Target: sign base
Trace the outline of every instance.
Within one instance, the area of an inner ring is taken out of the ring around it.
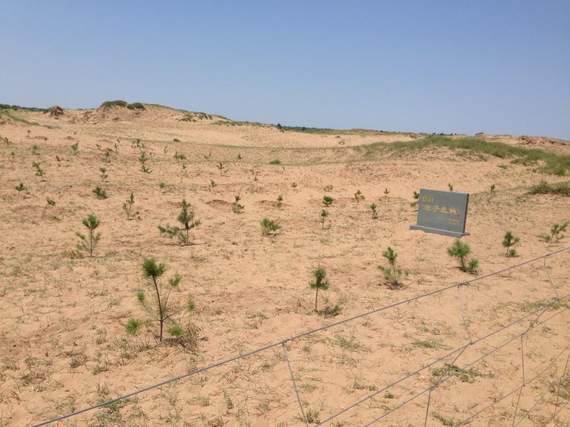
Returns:
[[[416,225],[411,225],[409,230],[420,230],[429,233],[444,235],[459,238],[470,235],[470,233],[460,232],[456,232],[445,230]]]

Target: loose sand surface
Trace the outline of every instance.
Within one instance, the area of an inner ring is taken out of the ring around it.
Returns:
[[[319,327],[500,270],[566,247],[570,238],[548,245],[536,237],[570,218],[570,197],[528,194],[528,188],[544,179],[558,183],[565,178],[541,174],[532,166],[465,150],[431,148],[419,151],[384,149],[393,142],[421,140],[425,135],[361,131],[296,132],[265,125],[235,123],[216,116],[202,116],[149,105],[144,112],[119,108],[70,111],[58,117],[39,112],[12,111],[0,119],[0,158],[0,426],[32,425]],[[314,426],[362,399],[367,399],[325,424],[333,426],[363,426],[386,414],[376,425],[423,426],[429,397],[428,426],[455,425],[496,402],[471,421],[476,426],[511,426],[518,400],[517,420],[533,409],[521,425],[569,425],[570,404],[552,418],[556,403],[560,409],[570,396],[570,375],[562,375],[568,355],[570,315],[566,299],[550,305],[554,297],[570,295],[570,250],[546,259],[445,291],[285,343],[304,411]],[[54,425],[68,426],[303,426],[303,421],[281,344],[267,350]],[[197,307],[189,319],[199,331],[195,350],[170,338],[159,344],[156,325],[141,327],[135,336],[125,333],[126,321],[146,314],[137,301],[137,290],[153,291],[142,274],[141,263],[150,256],[169,267],[162,281],[178,273],[183,279],[170,298],[175,304],[192,296]],[[471,194],[465,241],[482,266],[477,277],[462,272],[447,252],[453,238],[408,230],[418,217],[412,193],[422,188],[447,189]],[[175,224],[183,198],[190,202],[201,225],[189,233],[195,245],[181,246],[159,233],[158,225]],[[99,218],[102,237],[93,257],[72,258],[84,218],[93,213]],[[569,155],[570,144],[555,139],[484,135],[490,140]],[[377,265],[387,265],[381,254],[390,245],[398,254],[398,265],[409,273],[398,290],[388,287]],[[314,291],[309,286],[313,269],[325,266],[331,286],[319,294],[319,315],[314,310]],[[521,239],[515,258],[507,258],[500,241],[508,230]],[[282,226],[275,236],[262,236],[260,221],[267,216]],[[134,193],[134,219],[127,220],[122,205]],[[243,213],[233,213],[234,195],[240,195]],[[140,153],[145,152],[150,173],[141,172]],[[92,192],[99,185],[109,197],[99,200]],[[523,378],[521,344],[526,382],[542,374],[519,391]],[[322,208],[329,212],[324,230],[319,220]],[[385,386],[418,370],[416,374],[385,390]],[[34,174],[34,161],[45,171],[43,178]],[[376,203],[379,217],[373,220],[369,204]],[[322,205],[325,194],[335,199],[329,208]],[[14,189],[21,182],[28,188],[20,193]],[[353,199],[359,189],[366,200]]]

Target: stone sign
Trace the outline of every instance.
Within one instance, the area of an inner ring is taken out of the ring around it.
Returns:
[[[468,235],[465,231],[469,194],[463,193],[444,191],[421,189],[418,204],[418,212],[417,225],[410,226],[410,230],[421,230],[428,233],[435,233],[459,238]]]

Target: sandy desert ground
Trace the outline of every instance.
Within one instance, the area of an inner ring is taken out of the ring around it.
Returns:
[[[308,425],[364,426],[381,417],[374,425],[409,426],[429,426],[454,426],[467,419],[474,426],[512,426],[514,412],[521,425],[570,426],[570,375],[565,369],[569,354],[570,250],[490,277],[486,275],[568,247],[570,237],[549,245],[538,238],[555,224],[570,220],[570,196],[529,193],[529,188],[544,180],[553,183],[568,181],[568,176],[541,173],[541,163],[434,145],[413,149],[430,135],[391,132],[291,130],[149,105],[142,111],[119,107],[63,111],[63,115],[17,110],[0,110],[0,375],[0,426],[33,425],[276,342],[278,346],[52,425],[69,426],[304,426],[283,350],[287,352]],[[449,189],[471,194],[466,239],[481,266],[477,277],[463,272],[446,252],[453,238],[409,230],[417,215],[412,193],[422,188]],[[129,319],[145,317],[136,292],[152,289],[142,273],[142,262],[151,257],[168,266],[163,281],[177,273],[183,278],[169,299],[174,305],[193,297],[196,310],[187,318],[198,330],[196,347],[173,337],[158,343],[156,325],[142,326],[134,336],[124,330]],[[545,150],[569,162],[570,143],[554,139],[481,134],[479,138],[517,148]],[[182,246],[159,233],[158,225],[175,224],[183,199],[189,201],[201,225],[190,232],[194,245]],[[93,212],[100,220],[101,239],[92,257],[72,257],[84,219]],[[398,264],[409,273],[400,289],[387,286],[378,265],[387,265],[381,254],[390,245],[398,254]],[[288,337],[449,286],[447,290],[281,344]],[[309,287],[312,271],[319,265],[326,268],[331,288],[319,294],[320,313],[314,312],[314,291]],[[507,258],[501,242],[507,230],[520,237],[517,257]],[[282,226],[275,236],[263,236],[259,222],[266,216]],[[122,204],[134,193],[133,219],[127,220]],[[240,194],[243,213],[233,213],[234,196]],[[139,158],[144,151],[150,173],[142,172]],[[99,200],[92,191],[99,185],[109,197]],[[323,208],[330,212],[323,229],[318,217]],[[378,204],[378,218],[373,220],[369,204]],[[322,205],[325,194],[335,199],[329,208]],[[421,371],[386,389],[388,385],[417,370]],[[37,176],[32,164],[38,163],[45,176]],[[452,284],[478,278],[459,289]],[[328,419],[361,399],[363,403]],[[359,189],[366,200],[353,199]],[[459,134],[449,140],[464,141]]]

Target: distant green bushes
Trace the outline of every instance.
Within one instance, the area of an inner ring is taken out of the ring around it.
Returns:
[[[532,186],[528,193],[533,195],[538,194],[556,194],[566,196],[570,196],[570,182],[566,182],[551,184],[545,181],[541,181],[538,185]]]
[[[513,163],[517,164],[532,165],[538,165],[538,171],[549,174],[563,176],[570,172],[570,155],[562,155],[549,151],[537,149],[532,149],[515,146],[499,142],[489,141],[481,138],[469,137],[453,139],[444,136],[434,135],[419,140],[395,142],[388,145],[388,149],[394,151],[421,150],[434,147],[445,147],[451,149],[462,149],[485,155],[496,157],[503,159],[510,158],[514,158]],[[373,150],[375,146],[384,148],[385,144],[373,144],[367,147],[368,150]]]
[[[120,107],[127,108],[133,110],[146,110],[146,108],[143,104],[139,102],[131,103],[127,103],[126,101],[122,100],[115,100],[113,101],[106,101],[101,104],[102,109],[103,108],[107,108]]]

